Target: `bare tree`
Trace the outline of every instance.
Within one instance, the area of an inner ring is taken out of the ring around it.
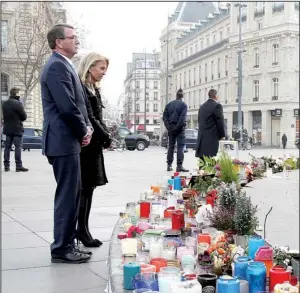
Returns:
[[[56,23],[61,22],[65,22],[66,17],[63,9],[59,9],[59,7],[55,7],[56,4],[52,2],[42,2],[19,2],[15,10],[11,28],[9,32],[9,48],[10,62],[5,62],[3,65],[4,69],[12,75],[15,76],[24,87],[23,104],[25,105],[29,96],[35,88],[39,81],[42,68],[50,52],[47,41],[47,32],[50,27]]]

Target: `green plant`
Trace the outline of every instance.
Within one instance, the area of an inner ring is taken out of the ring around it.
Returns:
[[[230,209],[234,209],[236,205],[236,201],[239,194],[239,192],[235,183],[225,184],[227,183],[222,182],[218,188],[217,187],[218,201],[220,205],[221,206]]]
[[[296,160],[293,158],[289,158],[284,161],[284,165],[286,168],[290,168],[290,170],[294,170],[297,169],[297,160]]]
[[[200,194],[206,194],[211,186],[215,183],[213,183],[214,180],[215,179],[210,176],[199,176],[196,180],[195,185],[194,183],[193,189],[197,190]]]
[[[284,267],[286,268],[289,264],[291,257],[291,256],[287,254],[287,252],[282,249],[278,247],[274,247],[273,250],[273,260],[275,265],[279,265]]]
[[[252,235],[254,232],[258,224],[258,218],[256,217],[257,207],[252,205],[250,197],[246,195],[245,191],[241,191],[239,195],[236,199],[235,213],[234,218],[235,226],[235,230],[236,230],[238,235]]]
[[[206,173],[211,174],[215,174],[216,170],[215,169],[216,163],[216,159],[212,157],[203,156],[203,159],[199,158],[198,167],[199,165],[200,170],[204,170],[205,172]]]
[[[225,152],[221,152],[218,162],[218,164],[220,168],[220,173],[221,171],[220,177],[221,181],[225,182],[226,183],[231,183],[233,182],[238,183],[239,179],[239,176],[237,168],[236,169],[232,161],[232,160],[229,155]]]

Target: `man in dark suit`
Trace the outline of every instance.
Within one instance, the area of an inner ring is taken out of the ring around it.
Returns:
[[[23,166],[21,158],[23,139],[23,135],[24,131],[23,122],[27,119],[27,115],[24,108],[23,104],[20,102],[19,89],[13,86],[10,91],[10,96],[8,100],[3,103],[2,107],[4,124],[3,129],[3,134],[6,135],[5,145],[4,152],[4,169],[6,172],[10,171],[10,153],[13,143],[15,147],[15,156],[16,172],[26,172],[29,170]]]
[[[48,32],[47,37],[49,46],[53,51],[52,55],[46,63],[42,73],[41,80],[42,103],[44,116],[43,129],[43,154],[47,156],[49,163],[52,165],[55,179],[57,183],[54,204],[54,241],[51,246],[51,250],[52,262],[61,263],[81,263],[90,260],[90,253],[86,251],[82,251],[77,248],[74,243],[76,225],[78,216],[81,186],[80,157],[81,148],[89,144],[93,130],[89,121],[85,101],[86,97],[79,78],[72,63],[71,58],[77,53],[79,43],[73,27],[65,24],[61,24],[53,26]]]
[[[213,157],[217,155],[219,147],[219,140],[225,138],[225,129],[223,111],[223,107],[218,101],[217,91],[215,89],[211,89],[208,94],[209,98],[205,103],[201,105],[198,114],[198,136],[195,156],[203,159],[203,156]]]
[[[183,93],[182,89],[178,89],[176,96],[176,99],[167,104],[163,113],[163,121],[168,132],[168,142],[167,165],[167,171],[173,171],[172,166],[174,155],[174,149],[177,141],[177,165],[176,172],[186,172],[190,171],[186,169],[182,166],[184,159],[185,133],[186,122],[187,110],[187,105],[183,101]]]

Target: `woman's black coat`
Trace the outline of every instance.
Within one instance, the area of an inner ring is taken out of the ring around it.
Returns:
[[[81,156],[81,168],[82,186],[83,188],[99,186],[105,185],[108,181],[106,176],[103,153],[103,146],[109,144],[110,139],[109,132],[107,128],[102,119],[102,109],[105,108],[102,103],[101,96],[99,90],[95,88],[95,94],[84,85],[83,86],[86,92],[87,100],[87,106],[88,116],[94,130],[90,144],[86,147],[82,147]]]

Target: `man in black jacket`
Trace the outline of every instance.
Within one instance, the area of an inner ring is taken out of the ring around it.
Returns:
[[[203,159],[203,156],[212,157],[216,156],[218,152],[219,146],[219,140],[225,138],[225,129],[223,111],[223,107],[218,101],[217,91],[215,89],[211,89],[208,94],[209,98],[205,103],[201,105],[198,114],[198,136],[195,156]]]
[[[174,154],[174,149],[177,140],[177,165],[176,172],[187,172],[189,171],[182,166],[184,158],[185,133],[187,110],[187,105],[182,101],[183,97],[183,93],[182,89],[179,89],[176,95],[176,99],[167,104],[163,114],[163,121],[168,132],[168,137],[169,141],[167,159],[167,171],[172,171],[172,166]]]
[[[4,102],[2,106],[3,116],[4,123],[3,132],[6,136],[4,152],[4,165],[5,171],[10,171],[10,152],[13,143],[15,147],[15,154],[16,172],[26,172],[29,170],[23,166],[21,158],[23,138],[24,129],[23,126],[23,121],[27,120],[27,115],[25,111],[22,103],[20,102],[19,89],[13,86],[10,91],[10,96],[8,100]]]

